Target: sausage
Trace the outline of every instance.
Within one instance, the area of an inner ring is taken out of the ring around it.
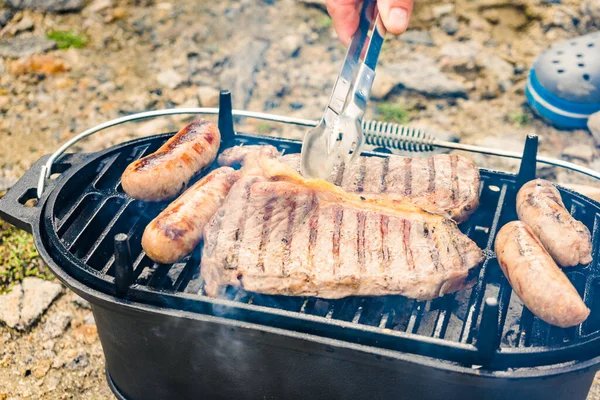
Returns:
[[[122,176],[122,187],[129,196],[136,199],[146,201],[161,201],[173,199],[185,189],[192,178],[202,170],[213,162],[219,149],[221,138],[219,130],[215,124],[207,120],[199,119],[184,127],[155,152],[132,163],[127,167]]]
[[[580,324],[587,318],[590,312],[576,290],[567,277],[550,256],[529,226],[520,221],[513,221],[504,226],[498,233],[495,242],[495,249],[498,261],[503,272],[517,295],[532,313],[549,324],[565,328]]]
[[[590,263],[592,259],[591,252],[592,248],[590,232],[586,226],[572,217],[565,207],[559,192],[550,182],[540,179],[536,179],[525,184],[518,192],[516,203],[519,219],[529,225],[550,254],[558,264],[566,267]]]
[[[204,226],[216,212],[223,202],[231,187],[240,178],[241,173],[229,167],[222,167],[211,172],[193,185],[174,201],[153,220],[148,225],[145,229],[142,238],[142,246],[148,257],[157,262],[166,264],[176,262],[192,252],[201,240]]]

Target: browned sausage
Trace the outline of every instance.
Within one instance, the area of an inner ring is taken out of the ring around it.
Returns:
[[[181,259],[191,252],[197,246],[201,239],[204,226],[215,213],[222,203],[232,186],[240,176],[240,172],[228,167],[222,167],[213,171],[192,186],[174,201],[153,220],[149,224],[144,231],[142,239],[142,246],[147,255],[154,261],[167,264],[175,262]]]
[[[592,248],[590,232],[586,226],[572,217],[565,207],[559,192],[551,183],[540,179],[536,179],[525,184],[518,193],[516,203],[519,219],[529,225],[547,250],[557,263],[563,266],[575,266],[579,264],[586,264],[592,261],[591,252]]]
[[[495,249],[498,261],[502,270],[515,292],[530,311],[538,317],[550,324],[565,328],[580,324],[587,318],[590,312],[582,300],[577,291],[563,272],[556,264],[529,227],[521,221],[513,221],[504,226],[498,233],[495,243]]]
[[[186,188],[190,180],[203,169],[213,162],[219,149],[221,139],[219,130],[215,124],[207,120],[199,119],[189,124],[182,129],[155,152],[132,163],[127,167],[122,176],[122,185],[125,192],[132,198],[145,201],[162,201],[174,198]]]

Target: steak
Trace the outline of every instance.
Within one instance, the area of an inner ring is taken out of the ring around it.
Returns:
[[[384,194],[389,197],[406,199],[424,210],[449,217],[460,223],[466,220],[475,211],[479,204],[480,176],[478,167],[469,159],[459,155],[439,154],[426,158],[412,158],[396,156],[385,157],[374,157],[362,156],[350,166],[343,165],[332,173],[326,180],[349,192],[371,194]],[[280,156],[276,148],[272,146],[238,146],[225,150],[218,158],[219,165],[231,165],[242,163],[248,154],[257,154],[261,156],[274,158]],[[285,154],[280,159],[300,172],[300,154]]]
[[[461,233],[455,222],[442,216],[428,213],[406,201],[349,193],[323,180],[305,179],[293,169],[277,160],[261,158],[258,162],[260,166],[242,177],[231,189],[223,205],[205,227],[201,272],[208,296],[217,296],[220,287],[227,285],[241,286],[248,291],[269,294],[339,298],[354,295],[385,295],[396,294],[418,299],[432,299],[471,285],[466,281],[470,271],[482,261],[482,252],[468,237]]]

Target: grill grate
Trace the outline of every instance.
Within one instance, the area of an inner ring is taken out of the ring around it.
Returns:
[[[261,295],[230,288],[217,299],[204,296],[202,279],[199,272],[201,245],[188,258],[172,265],[157,264],[146,256],[141,247],[141,236],[147,223],[166,207],[167,203],[145,203],[130,199],[121,189],[120,176],[130,162],[156,150],[169,136],[163,135],[131,142],[112,148],[62,177],[59,186],[54,189],[45,210],[45,233],[55,250],[58,265],[65,266],[67,272],[98,290],[115,294],[114,234],[128,233],[133,265],[134,278],[127,295],[129,299],[157,305],[269,325],[384,348],[420,354],[469,365],[485,364],[494,368],[521,367],[570,361],[579,356],[572,350],[575,344],[581,356],[590,357],[600,330],[600,275],[597,252],[600,238],[600,209],[597,203],[561,189],[565,203],[575,217],[583,221],[593,233],[594,261],[590,266],[570,268],[567,274],[592,311],[587,321],[579,327],[566,329],[552,327],[532,315],[514,294],[503,275],[493,252],[493,241],[500,226],[516,218],[514,201],[516,188],[515,176],[483,170],[479,210],[459,228],[482,248],[486,257],[482,266],[474,271],[477,281],[472,288],[429,301],[417,301],[399,296],[371,297],[355,297],[338,300]],[[301,150],[298,142],[239,134],[228,145],[253,144],[271,144],[288,153]],[[498,304],[498,323],[493,323],[491,332],[481,332],[484,299],[492,297]],[[494,340],[496,336],[500,344],[495,355],[482,354],[483,340]]]

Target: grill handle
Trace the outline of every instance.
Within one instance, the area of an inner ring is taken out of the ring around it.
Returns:
[[[20,229],[24,230],[31,233],[34,225],[38,224],[40,219],[42,204],[44,204],[43,198],[38,199],[37,192],[40,176],[51,156],[52,155],[48,154],[43,156],[34,163],[25,173],[7,192],[4,196],[0,198],[0,218]],[[60,178],[60,176],[72,167],[88,159],[92,154],[78,153],[69,153],[61,156],[53,165],[47,185],[52,188]],[[45,191],[45,198],[52,190]]]

